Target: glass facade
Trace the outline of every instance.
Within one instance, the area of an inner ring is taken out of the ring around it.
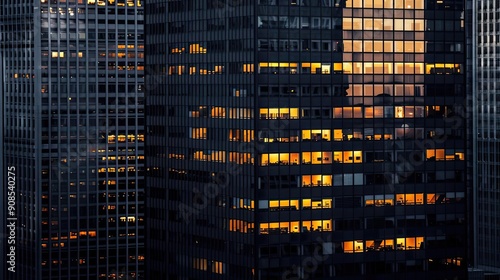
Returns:
[[[135,279],[143,276],[144,250],[144,65],[143,5],[141,0],[41,0],[37,1],[19,0],[6,0],[1,3],[2,41],[1,48],[2,64],[3,165],[16,167],[16,273],[9,273],[1,279]]]
[[[474,113],[475,157],[474,161],[475,165],[474,204],[474,264],[484,269],[500,272],[500,242],[498,238],[500,231],[500,218],[498,214],[500,210],[500,197],[498,193],[498,187],[500,183],[500,170],[498,166],[500,159],[500,143],[497,137],[498,131],[497,96],[499,87],[497,80],[500,50],[497,45],[498,33],[497,28],[500,22],[500,17],[497,11],[500,5],[495,1],[474,1],[473,13],[475,17],[474,23],[474,41],[475,48],[474,59],[475,65],[472,76],[474,80],[474,95],[475,109]]]
[[[167,274],[172,279],[329,279],[333,277],[387,279],[466,279],[466,227],[465,223],[466,149],[465,123],[461,112],[465,98],[465,58],[464,1],[384,0],[346,0],[172,1],[150,0],[146,5],[146,64],[148,68],[147,123],[148,127],[147,160],[151,176],[148,180],[148,208],[147,253],[150,278],[155,279]]]

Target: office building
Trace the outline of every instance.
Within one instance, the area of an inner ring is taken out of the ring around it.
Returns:
[[[473,204],[474,230],[474,266],[487,271],[500,272],[500,242],[498,238],[500,231],[500,195],[499,191],[500,179],[500,154],[500,142],[498,138],[498,124],[499,116],[497,112],[498,88],[499,88],[497,74],[499,65],[500,51],[497,45],[498,37],[498,26],[500,18],[496,11],[500,8],[498,1],[473,1],[474,28],[473,47],[474,68],[472,73],[474,89],[474,137],[474,172],[475,176]]]
[[[144,117],[144,80],[143,6],[141,0],[4,0],[1,5],[2,39],[1,43],[3,123],[3,166],[14,166],[16,171],[16,206],[14,216],[16,220],[16,273],[8,272],[1,279],[141,279],[143,275],[144,251]],[[3,219],[12,217],[4,210]]]
[[[365,279],[466,279],[466,261],[466,126],[461,112],[465,98],[465,58],[464,1],[384,0],[345,0],[170,1],[152,0],[146,3],[146,65],[150,71],[147,76],[146,121],[148,129],[146,159],[151,176],[147,180],[147,229],[146,242],[149,279],[158,279],[168,274],[168,279]]]

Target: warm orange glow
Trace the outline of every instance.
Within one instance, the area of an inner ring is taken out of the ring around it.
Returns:
[[[191,44],[189,47],[189,53],[192,54],[203,54],[207,53],[207,49],[202,46],[199,44]]]

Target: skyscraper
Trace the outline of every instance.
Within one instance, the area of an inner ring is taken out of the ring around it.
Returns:
[[[474,153],[475,157],[474,164],[475,177],[474,188],[474,262],[475,266],[492,271],[500,272],[500,242],[497,238],[500,234],[500,196],[499,192],[500,180],[499,174],[500,152],[500,143],[498,139],[498,99],[498,72],[500,53],[498,46],[498,29],[500,18],[496,11],[500,8],[499,3],[495,1],[473,1],[474,28],[474,66],[472,76],[474,80],[474,98],[475,104],[473,113],[475,126],[474,131],[475,140]]]
[[[1,3],[2,39],[1,43],[3,123],[3,152],[4,176],[15,176],[15,209],[12,213],[3,208],[3,219],[15,217],[15,273],[8,271],[1,279],[140,279],[143,273],[144,169],[144,92],[143,8],[141,0],[40,0],[6,0]],[[4,250],[3,257],[12,250],[9,244]],[[7,191],[1,207],[7,207]],[[9,173],[11,166],[16,175]]]
[[[333,279],[466,279],[466,228],[465,224],[466,146],[463,106],[465,99],[465,60],[464,1],[384,0],[345,0],[170,1],[152,0],[146,3],[146,63],[148,67],[147,122],[148,130],[146,158],[151,177],[147,180],[148,190],[147,253],[149,278],[158,279],[166,274],[171,279]]]

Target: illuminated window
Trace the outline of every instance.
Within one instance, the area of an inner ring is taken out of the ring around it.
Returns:
[[[363,162],[362,155],[362,151],[335,151],[333,157],[335,162],[340,163],[361,163]]]
[[[254,137],[254,135],[253,130],[237,129],[230,129],[229,132],[229,140],[231,141],[235,141],[248,142],[253,141]]]
[[[330,141],[331,139],[330,134],[330,130],[321,130],[317,129],[319,130],[302,130],[302,141]]]
[[[430,161],[455,160],[464,160],[464,152],[458,151],[456,151],[452,149],[430,149],[426,150],[426,160]]]
[[[207,53],[207,49],[202,46],[199,44],[191,44],[189,47],[189,53],[192,54],[203,54]]]
[[[254,71],[254,64],[243,64],[243,73],[253,73]]]
[[[262,62],[260,63],[259,64],[259,73],[269,73],[276,74],[280,73],[285,74],[294,74],[298,73],[298,63],[279,62]]]
[[[207,128],[191,128],[191,138],[196,139],[206,139],[207,137]]]
[[[224,274],[225,272],[225,268],[223,263],[219,261],[212,261],[212,265],[211,270],[213,273],[220,274]]]
[[[330,198],[326,198],[322,199],[303,199],[302,202],[302,209],[315,209],[332,208],[332,199]]]
[[[226,151],[219,151],[210,150],[206,151],[198,151],[194,152],[193,156],[193,160],[205,161],[220,162],[226,162]]]
[[[404,238],[397,238],[396,241],[396,249],[399,250],[411,250],[422,249],[423,247],[424,238],[422,237],[408,237]]]
[[[232,231],[244,233],[250,233],[252,232],[254,227],[253,224],[243,220],[231,219],[229,221],[229,231]]]
[[[171,48],[170,51],[170,53],[175,54],[180,54],[184,52],[185,50],[185,48],[173,47],[175,48]]]
[[[230,152],[229,153],[229,162],[232,162],[238,164],[251,164],[253,163],[253,159],[251,155],[251,153]]]
[[[52,56],[50,57],[55,58],[63,58],[65,57],[65,53],[63,52],[57,52],[53,51],[52,54]]]
[[[433,63],[427,63],[425,66],[425,73],[428,74],[458,74],[462,73],[461,69],[463,65],[459,64],[451,64],[437,63],[431,64]]]
[[[253,117],[253,109],[247,108],[230,108],[229,111],[229,118],[232,119],[252,119]]]
[[[331,187],[332,185],[332,176],[330,175],[303,175],[302,178],[302,186],[305,187],[322,187],[326,186],[327,187]]]
[[[265,166],[268,165],[297,165],[299,162],[299,153],[272,153],[270,154],[262,154],[261,157],[261,165]]]
[[[194,258],[193,261],[193,269],[205,271],[209,270],[208,269],[208,263],[207,259],[201,258]]]
[[[260,118],[263,119],[298,119],[299,117],[299,109],[297,108],[261,108],[260,111]]]
[[[233,203],[232,208],[235,209],[244,209],[253,210],[254,208],[254,201],[250,199],[240,198],[233,197]]]
[[[344,253],[362,253],[364,250],[364,242],[360,240],[361,241],[347,241],[343,242],[343,249]]]
[[[429,204],[444,203],[446,197],[445,194],[428,193],[427,195],[426,193],[426,203]]]
[[[328,164],[332,163],[332,153],[330,152],[303,152],[302,155],[302,164]]]
[[[288,210],[299,210],[299,204],[298,200],[270,200],[269,203],[269,208],[271,211]]]
[[[422,193],[419,193],[415,194],[396,194],[396,204],[399,205],[422,205],[424,202],[424,194]]]
[[[222,107],[212,107],[211,112],[211,117],[214,118],[225,118],[226,116],[226,108]]]
[[[261,223],[259,227],[259,234],[283,234],[304,232],[313,231],[319,231],[317,232],[326,231],[332,231],[332,220],[314,220],[312,221],[303,221],[301,225],[300,222],[296,221]]]
[[[302,230],[305,231],[316,231],[320,232],[325,231],[332,231],[332,220],[314,220],[310,221],[303,221],[302,224]]]
[[[367,207],[374,206],[378,207],[385,206],[393,206],[394,204],[394,195],[366,195],[365,198],[365,206]]]
[[[388,239],[384,240],[367,240],[366,243],[366,251],[385,251],[394,250],[394,240],[392,239]],[[345,253],[352,253],[352,251],[350,251],[350,246],[348,246],[349,251],[347,252],[346,251],[344,246],[344,251]]]
[[[169,66],[169,75],[181,75],[185,74],[185,66],[183,65],[175,65],[173,66]]]

